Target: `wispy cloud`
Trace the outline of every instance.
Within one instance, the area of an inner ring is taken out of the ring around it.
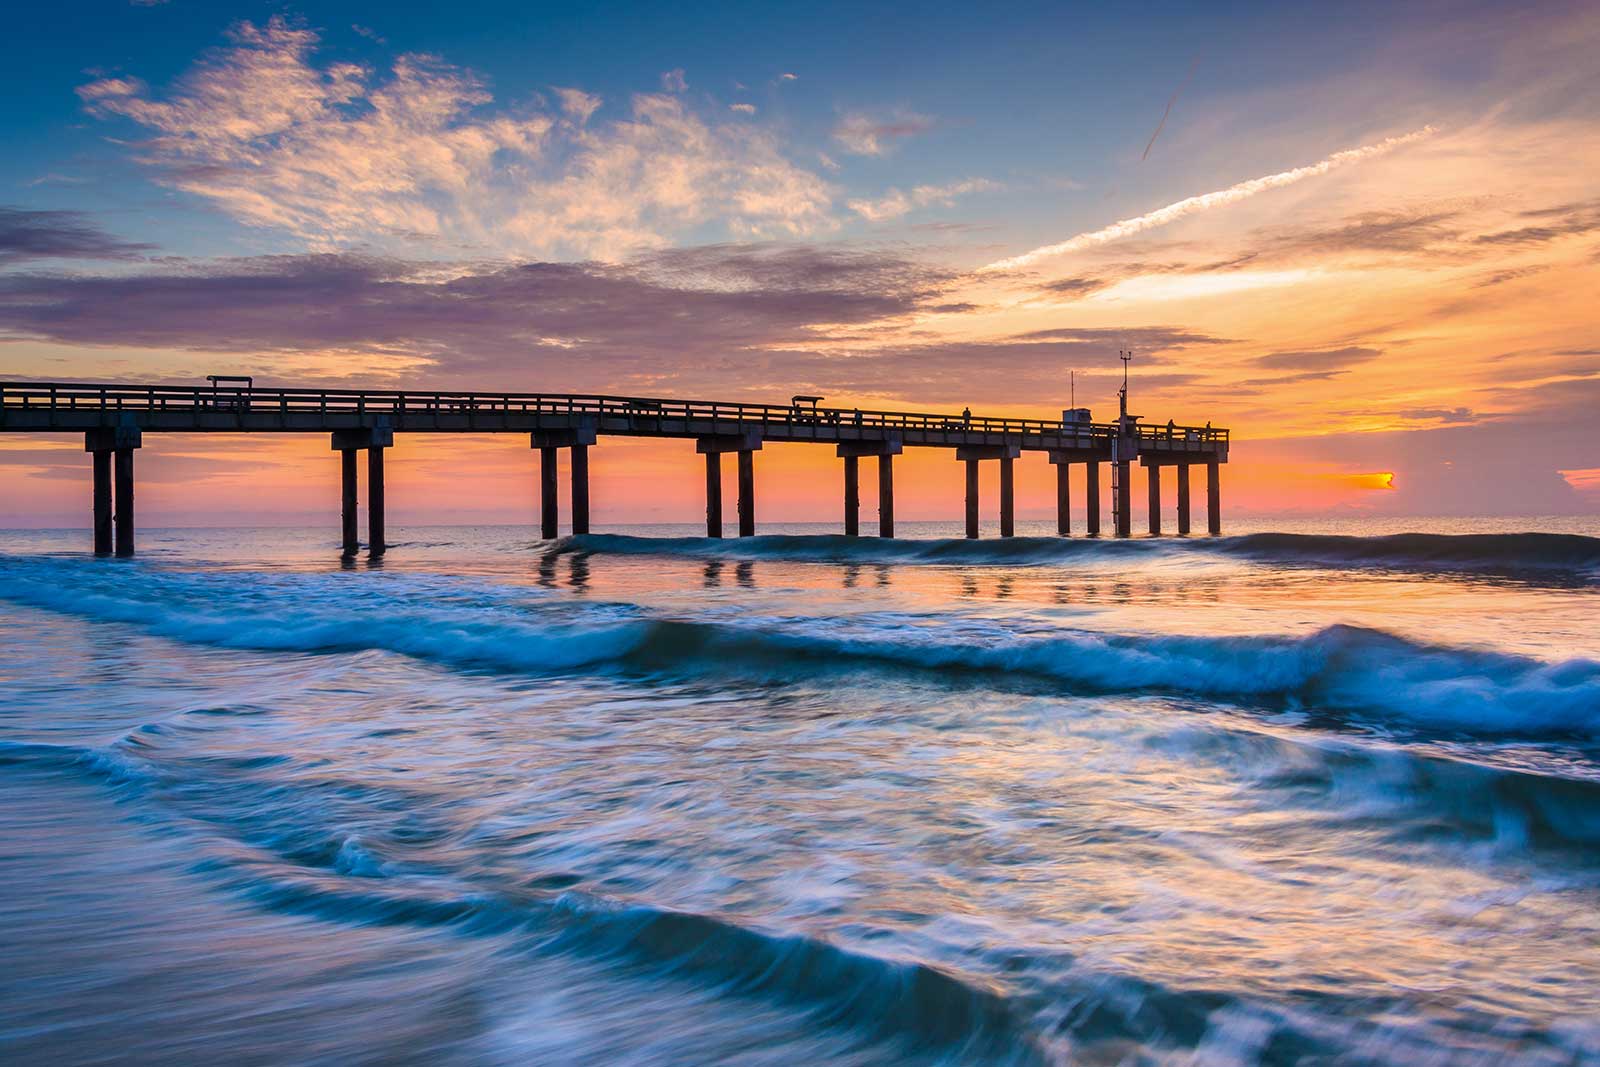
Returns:
[[[603,102],[601,97],[577,88],[567,87],[551,87],[562,109],[574,121],[580,125],[586,124]]]
[[[634,96],[626,117],[598,126],[590,123],[599,99],[579,89],[556,89],[559,114],[529,107],[490,109],[494,99],[476,76],[426,56],[401,56],[385,77],[354,63],[316,63],[317,34],[276,17],[261,27],[243,22],[230,31],[231,44],[206,56],[163,95],[132,78],[101,78],[78,90],[91,115],[128,118],[154,133],[139,149],[164,182],[211,201],[243,223],[286,230],[320,249],[371,243],[390,246],[417,235],[466,249],[615,258],[663,243],[692,228],[719,223],[734,237],[796,236],[834,228],[829,187],[819,176],[788,161],[769,132],[747,122],[703,117],[675,92]],[[683,78],[675,70],[664,79],[675,90]]]
[[[937,205],[950,207],[958,197],[974,193],[992,191],[1000,188],[999,184],[987,179],[971,179],[942,185],[922,185],[914,187],[909,193],[892,188],[882,197],[875,199],[851,199],[846,205],[858,215],[871,222],[887,221],[902,216],[915,209]]]
[[[1326,174],[1340,167],[1376,157],[1432,135],[1436,128],[1427,127],[1373,144],[1335,153],[1313,164],[1241,182],[1225,189],[1187,198],[1140,216],[1121,220],[1101,229],[1080,234],[1061,242],[993,262],[981,269],[987,271],[1010,270],[1029,266],[1041,260],[1090,248],[1159,227],[1196,213],[1242,201],[1263,192],[1294,184],[1309,178]]]
[[[833,139],[848,153],[869,156],[879,156],[889,153],[895,141],[925,132],[933,127],[934,119],[909,111],[899,111],[884,118],[857,111],[843,114],[832,132]]]

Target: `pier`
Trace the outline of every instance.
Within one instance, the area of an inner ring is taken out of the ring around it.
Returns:
[[[399,433],[526,434],[538,460],[541,536],[555,539],[560,521],[559,451],[569,450],[571,529],[578,535],[590,527],[589,449],[606,436],[692,439],[705,462],[707,536],[723,536],[722,459],[734,452],[738,478],[736,509],[740,537],[756,533],[756,456],[766,442],[800,442],[833,447],[842,464],[845,535],[860,536],[859,461],[875,459],[879,485],[878,535],[894,537],[894,458],[908,448],[946,448],[965,468],[965,530],[970,539],[979,536],[979,464],[998,462],[1000,536],[1015,535],[1014,465],[1025,453],[1043,453],[1057,471],[1057,532],[1070,536],[1071,468],[1082,465],[1087,535],[1101,535],[1100,464],[1111,467],[1112,530],[1118,538],[1132,536],[1132,471],[1142,465],[1148,486],[1149,533],[1162,534],[1162,469],[1174,469],[1178,535],[1190,534],[1190,467],[1206,468],[1208,532],[1221,532],[1219,467],[1229,459],[1227,429],[1145,423],[1126,414],[1109,423],[1091,423],[1085,410],[1068,410],[1059,421],[822,407],[821,397],[797,396],[787,405],[568,394],[256,388],[245,379],[218,377],[209,387],[0,381],[0,433],[82,433],[92,460],[93,543],[96,554],[133,555],[135,542],[134,457],[147,433],[326,433],[339,459],[342,494],[342,546],[348,556],[359,552],[358,508],[359,452],[367,452],[368,552],[384,554],[384,454]]]

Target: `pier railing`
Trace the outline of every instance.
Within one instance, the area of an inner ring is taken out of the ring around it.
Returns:
[[[654,419],[732,421],[753,427],[818,425],[896,430],[947,431],[1054,436],[1064,434],[1108,440],[1117,436],[1116,423],[1080,423],[1012,417],[672,399],[586,394],[496,393],[448,391],[304,389],[63,383],[0,381],[0,408],[34,411],[199,412],[409,414],[476,413],[618,417],[634,421]],[[1169,440],[1227,445],[1229,432],[1224,428],[1138,424],[1132,431],[1142,442],[1157,443]]]

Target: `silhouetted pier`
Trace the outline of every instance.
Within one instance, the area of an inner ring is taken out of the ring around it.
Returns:
[[[1083,464],[1087,534],[1100,532],[1100,463],[1111,464],[1113,530],[1118,537],[1131,536],[1131,467],[1147,469],[1150,534],[1161,534],[1161,469],[1175,468],[1178,534],[1190,532],[1190,466],[1206,467],[1209,531],[1220,533],[1219,465],[1228,461],[1229,431],[1208,426],[1146,425],[1126,415],[1111,423],[1092,423],[1084,410],[1066,411],[1060,421],[821,407],[819,397],[797,397],[788,406],[594,395],[256,388],[225,378],[205,387],[0,382],[0,432],[82,432],[93,459],[94,550],[130,556],[134,548],[134,455],[145,433],[327,433],[340,457],[344,551],[357,552],[358,452],[368,452],[368,545],[373,556],[384,553],[384,453],[398,433],[522,433],[540,454],[541,536],[556,538],[559,523],[558,450],[569,449],[572,532],[589,532],[589,450],[603,435],[692,439],[705,458],[707,535],[722,536],[721,460],[727,452],[737,454],[739,535],[751,536],[756,528],[754,455],[769,441],[832,445],[844,466],[844,533],[859,535],[859,460],[875,457],[879,479],[879,535],[894,536],[893,458],[908,447],[945,448],[966,465],[966,536],[979,536],[979,463],[999,462],[1001,536],[1015,534],[1014,463],[1025,452],[1044,453],[1057,468],[1058,533],[1069,535],[1070,468]]]

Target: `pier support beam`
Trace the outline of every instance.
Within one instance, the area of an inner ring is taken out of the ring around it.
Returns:
[[[368,534],[369,556],[376,557],[384,555],[386,551],[385,510],[385,470],[384,466],[385,448],[373,446],[368,448]]]
[[[1058,536],[1068,536],[1070,532],[1070,463],[1057,463],[1057,495],[1056,500]]]
[[[1221,535],[1219,462],[1213,459],[1207,462],[1208,530],[1211,535]]]
[[[886,453],[878,457],[879,491],[878,501],[879,511],[879,536],[885,538],[895,537],[894,522],[894,493],[893,454]]]
[[[334,430],[331,436],[331,448],[341,454],[341,534],[342,554],[349,558],[359,552],[357,479],[358,475],[357,451],[368,450],[369,505],[368,509],[370,553],[375,556],[382,556],[386,550],[385,537],[384,458],[381,451],[393,445],[393,430],[387,423],[371,427]]]
[[[893,457],[902,452],[902,440],[895,435],[879,440],[844,441],[837,445],[836,454],[845,461],[845,533],[850,536],[859,535],[859,457],[876,456],[878,464],[878,483],[879,536],[894,537],[894,504]]]
[[[754,451],[741,449],[737,454],[738,502],[737,500],[739,537],[755,536],[755,498],[753,464]]]
[[[707,536],[713,538],[722,538],[723,532],[721,470],[721,452],[707,452],[705,456],[706,478],[706,510]]]
[[[98,556],[107,556],[113,553],[113,511],[112,452],[108,450],[96,450],[91,453],[93,464],[93,533],[94,553]]]
[[[342,503],[341,512],[342,554],[347,557],[356,555],[359,549],[357,513],[358,506],[357,491],[357,450],[353,448],[340,449],[341,465]]]
[[[1004,456],[1000,461],[1000,536],[1009,538],[1015,536],[1014,473],[1014,459]]]
[[[135,447],[118,447],[114,453],[115,512],[114,517],[114,548],[116,556],[127,557],[135,554],[134,459]]]
[[[1149,465],[1147,469],[1148,497],[1148,518],[1149,532],[1151,536],[1159,536],[1161,532],[1161,468],[1157,465]]]
[[[558,449],[553,446],[542,446],[540,450],[540,495],[541,539],[554,540],[558,535],[559,522]]]
[[[1113,503],[1115,523],[1115,535],[1120,538],[1127,538],[1131,536],[1131,503],[1130,462],[1118,459],[1113,461],[1112,468],[1113,492]]]
[[[124,416],[125,421],[85,431],[85,450],[91,454],[93,463],[93,533],[94,551],[98,555],[130,556],[134,554],[135,530],[133,452],[142,446],[142,433],[138,426]]]
[[[740,536],[752,536],[754,532],[754,494],[753,453],[762,449],[762,435],[760,430],[749,430],[742,433],[699,437],[695,449],[706,457],[707,537],[722,537],[722,500],[720,456],[726,452],[738,452],[738,475],[739,495],[737,503]]]
[[[844,535],[850,537],[859,537],[859,457],[847,454],[843,457],[844,467]]]
[[[587,535],[590,531],[590,500],[589,485],[588,444],[576,443],[571,448],[570,463],[572,527],[573,535]]]
[[[979,535],[979,461],[975,458],[965,459],[965,536],[969,539],[977,539]]]
[[[1101,533],[1100,511],[1101,495],[1100,486],[1099,461],[1091,460],[1086,463],[1086,489],[1085,504],[1086,508],[1085,523],[1086,533],[1092,536],[1097,536]]]
[[[581,421],[576,427],[532,431],[530,435],[530,447],[540,452],[540,494],[541,538],[549,541],[559,536],[559,449],[571,449],[570,473],[573,516],[572,527],[575,534],[589,532],[589,493],[587,448],[597,441],[597,431],[592,421]]]
[[[1012,479],[1011,462],[1020,457],[1020,446],[994,445],[963,445],[956,448],[956,459],[966,464],[966,538],[976,539],[979,535],[979,461],[992,459],[1001,460],[1001,518],[1002,536],[1011,536],[1014,531],[1014,502],[1010,500]]]
[[[1191,531],[1190,463],[1181,462],[1176,465],[1178,519],[1177,531],[1180,536],[1187,536]]]

